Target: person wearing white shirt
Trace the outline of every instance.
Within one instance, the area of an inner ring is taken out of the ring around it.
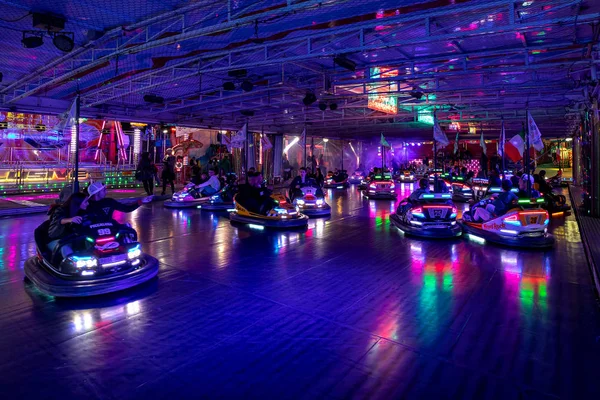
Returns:
[[[201,193],[203,197],[204,196],[208,196],[217,193],[220,189],[220,182],[213,169],[209,169],[208,174],[209,174],[209,178],[207,181],[196,186],[197,189],[202,189]]]

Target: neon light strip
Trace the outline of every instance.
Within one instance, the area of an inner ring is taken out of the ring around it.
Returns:
[[[117,139],[119,143],[121,156],[123,160],[127,160],[127,157],[124,146],[124,142],[123,137],[124,133],[123,133],[121,124],[117,121],[115,121],[116,132],[117,134]]]
[[[102,141],[103,137],[103,133],[106,125],[106,121],[103,121],[101,130],[100,131],[99,141],[98,144],[95,155],[94,160],[97,161],[98,159],[99,153],[101,149]]]
[[[122,260],[124,261],[120,261],[111,263],[102,264],[102,267],[108,267],[112,266],[121,265],[127,262],[125,261],[127,260]]]

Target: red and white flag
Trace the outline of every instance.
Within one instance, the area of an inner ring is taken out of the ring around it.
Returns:
[[[523,156],[525,145],[524,137],[525,135],[523,131],[512,137],[510,140],[505,143],[504,149],[506,156],[514,162],[521,160]]]

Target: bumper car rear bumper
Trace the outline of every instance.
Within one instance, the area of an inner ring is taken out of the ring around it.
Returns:
[[[177,209],[186,208],[194,208],[202,204],[203,201],[183,201],[179,202],[179,201],[168,200],[164,202],[164,207],[169,208],[179,208]]]
[[[260,225],[269,228],[278,229],[301,228],[308,226],[308,216],[301,214],[298,218],[282,219],[278,219],[265,217],[263,218],[241,215],[236,212],[232,212],[230,215],[230,220],[235,223]]]
[[[314,217],[327,216],[331,215],[331,208],[328,204],[324,204],[322,205],[324,206],[320,207],[300,208],[300,212],[305,215],[309,217]]]
[[[27,260],[24,267],[25,274],[30,281],[34,283],[41,292],[47,295],[58,297],[82,297],[99,295],[124,290],[138,285],[151,279],[157,275],[159,267],[157,259],[144,253],[141,257],[143,261],[142,266],[129,272],[112,276],[107,276],[82,280],[68,279],[64,279],[52,272],[44,266],[37,256]]]
[[[199,204],[198,203],[198,208],[205,211],[226,211],[235,207],[233,202],[214,202],[206,201],[208,202],[203,202]]]
[[[405,223],[397,214],[393,214],[390,218],[392,223],[406,234],[419,237],[428,238],[436,238],[443,239],[459,237],[462,233],[462,229],[458,223],[445,228],[425,228],[417,226],[413,226]]]
[[[542,235],[533,237],[520,235],[516,236],[501,235],[485,230],[472,227],[465,223],[461,223],[465,233],[484,239],[490,242],[502,245],[519,248],[532,248],[537,249],[550,248],[554,246],[555,240],[553,235],[546,233]]]

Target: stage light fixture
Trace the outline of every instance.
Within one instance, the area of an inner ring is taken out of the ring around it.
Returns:
[[[58,34],[54,34],[53,39],[53,43],[55,47],[64,52],[68,52],[72,51],[75,45],[74,38],[74,34],[71,32],[65,32]]]
[[[232,82],[224,82],[223,85],[223,89],[229,91],[235,90],[235,84]]]
[[[331,103],[329,106],[330,110],[334,111],[337,110],[338,106],[337,103]]]
[[[143,96],[143,98],[145,102],[150,103],[161,104],[164,102],[164,98],[163,97],[152,94],[148,94]]]
[[[242,90],[246,92],[249,92],[253,90],[253,86],[252,82],[248,81],[249,80],[244,80],[241,85]]]
[[[8,127],[8,122],[4,121],[3,121],[1,122],[0,123],[0,130],[7,129]]]
[[[46,126],[42,124],[39,124],[35,125],[35,130],[39,132],[44,132],[46,130]]]
[[[0,72],[0,82],[2,82],[3,78],[3,73]]]
[[[40,47],[44,44],[43,39],[43,32],[29,31],[24,31],[23,33],[22,42],[23,46],[28,49]]]
[[[356,69],[356,63],[342,55],[334,57],[334,63],[340,66],[341,67],[346,69],[350,71],[355,71]]]
[[[418,91],[412,91],[408,94],[414,98],[418,100],[420,100],[423,96],[424,94],[422,92]]]
[[[251,117],[255,115],[254,111],[252,110],[240,110],[241,114],[247,117]]]
[[[318,105],[318,106],[321,111],[325,111],[327,108],[327,104],[323,102],[320,102]]]
[[[307,92],[305,96],[302,101],[305,106],[309,106],[318,100],[315,94],[311,92]]]

